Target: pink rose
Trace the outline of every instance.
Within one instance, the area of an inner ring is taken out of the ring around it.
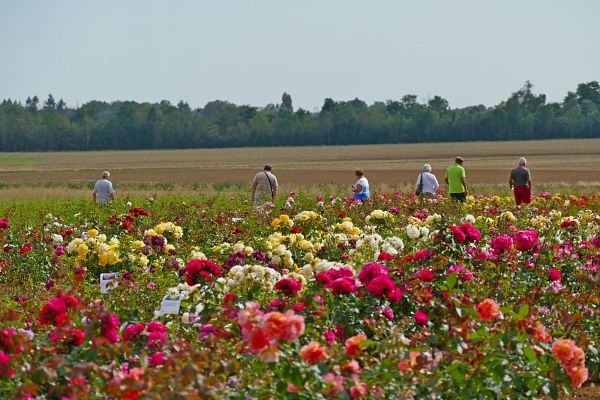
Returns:
[[[549,280],[552,281],[560,281],[562,280],[562,276],[560,271],[554,268],[551,268],[549,272]]]
[[[428,321],[428,316],[425,312],[421,311],[417,311],[414,316],[415,323],[418,325],[427,325]]]

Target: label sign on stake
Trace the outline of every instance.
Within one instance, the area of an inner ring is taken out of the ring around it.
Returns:
[[[101,273],[100,276],[100,285],[101,293],[106,293],[108,290],[118,286],[118,281],[116,280],[117,274],[118,273]]]
[[[181,300],[181,296],[179,295],[173,296],[167,295],[164,296],[162,301],[161,306],[160,312],[164,314],[178,314],[179,312]]]

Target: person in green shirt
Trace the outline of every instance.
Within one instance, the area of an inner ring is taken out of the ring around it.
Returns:
[[[468,193],[465,170],[462,166],[463,162],[463,158],[459,156],[455,160],[455,164],[447,168],[445,175],[445,182],[448,186],[448,191],[452,199],[462,202],[464,202]]]

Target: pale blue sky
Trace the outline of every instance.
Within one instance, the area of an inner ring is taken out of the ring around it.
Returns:
[[[250,1],[56,0],[0,0],[0,98],[24,99],[35,94],[44,100],[49,92],[73,106],[91,100],[188,101],[192,107],[200,107],[209,101],[217,99],[258,106],[279,102],[284,91],[291,94],[294,106],[311,110],[320,109],[324,99],[349,100],[357,97],[369,103],[399,98],[412,92],[424,100],[437,94],[449,100],[451,107],[479,104],[494,105],[505,99],[528,79],[533,83],[535,92],[546,93],[550,101],[559,101],[579,83],[600,79],[600,0],[517,0],[399,1],[306,0],[296,2],[281,0]]]

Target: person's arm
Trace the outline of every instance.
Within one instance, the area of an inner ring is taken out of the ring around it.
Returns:
[[[445,184],[448,185],[449,185],[448,174],[448,173],[446,170],[444,181],[445,179]]]
[[[439,184],[436,177],[434,176],[436,175],[432,175],[434,183],[434,190],[437,190],[439,188]]]
[[[273,180],[274,182],[272,190],[272,198],[275,198],[277,194],[278,187],[278,183],[277,179],[273,174]]]
[[[255,193],[257,185],[257,183],[255,179],[252,184],[252,197],[254,200],[255,196]]]
[[[531,174],[532,173],[528,172],[528,186],[531,191],[532,186],[531,175]]]
[[[96,192],[93,192],[92,194],[93,198],[93,202],[96,203],[97,201],[96,196]]]
[[[468,188],[467,184],[466,177],[462,176],[464,177],[461,177],[462,184],[464,188],[464,193],[467,194],[468,194]]]
[[[363,188],[361,184],[356,184],[353,190],[354,193],[362,193]]]
[[[513,189],[514,185],[514,180],[512,174],[509,177],[509,182],[508,180],[509,186],[510,187],[508,188]]]

